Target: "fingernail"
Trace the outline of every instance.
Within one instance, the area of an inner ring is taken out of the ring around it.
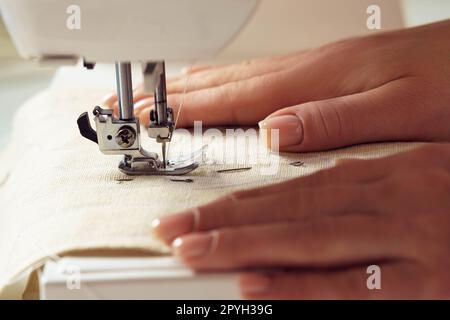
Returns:
[[[186,212],[177,214],[165,216],[152,221],[151,225],[155,234],[160,238],[165,241],[169,243],[174,239],[184,234],[194,231],[194,216],[193,212]]]
[[[240,284],[241,293],[245,295],[249,295],[260,294],[268,292],[272,281],[270,276],[261,274],[253,273],[248,273],[250,274],[245,274],[240,277],[240,281],[239,286]]]
[[[205,255],[211,252],[213,237],[212,233],[199,233],[177,238],[173,241],[172,246],[174,254],[179,256],[188,258],[193,257],[200,257]]]
[[[303,139],[303,128],[302,124],[300,120],[297,116],[291,115],[284,115],[280,116],[276,116],[267,118],[259,123],[259,128],[267,130],[267,136],[266,143],[268,148],[272,148],[271,130],[275,129],[279,129],[279,135],[278,140],[279,147],[284,147],[293,146],[297,145],[301,143]]]

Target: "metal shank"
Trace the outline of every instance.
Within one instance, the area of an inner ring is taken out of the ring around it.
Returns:
[[[117,92],[119,107],[119,120],[130,120],[134,119],[133,98],[132,78],[131,73],[131,63],[127,62],[116,62],[115,64],[116,74]]]
[[[165,62],[160,62],[162,65],[161,69],[161,73],[156,75],[158,78],[156,82],[155,95],[154,100],[155,98],[156,113],[157,123],[160,125],[166,125],[168,120],[167,117],[167,110],[166,89]]]

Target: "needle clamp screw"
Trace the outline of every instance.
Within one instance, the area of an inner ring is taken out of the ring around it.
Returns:
[[[133,145],[136,140],[136,133],[134,129],[132,127],[128,126],[124,126],[119,129],[115,138],[116,143],[121,147],[123,148],[127,148]]]

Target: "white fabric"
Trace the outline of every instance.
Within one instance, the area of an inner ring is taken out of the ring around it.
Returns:
[[[102,155],[95,144],[81,137],[76,126],[76,119],[82,111],[91,110],[104,92],[96,88],[88,89],[51,88],[30,100],[19,111],[16,119],[10,148],[1,156],[0,191],[0,288],[12,282],[21,273],[28,270],[50,255],[77,250],[103,249],[126,250],[144,250],[149,254],[161,254],[169,252],[151,233],[150,221],[155,217],[210,201],[230,191],[264,185],[313,172],[333,165],[335,159],[352,157],[363,158],[379,157],[411,149],[419,145],[415,143],[396,143],[363,145],[327,152],[300,154],[286,154],[279,157],[280,165],[277,175],[261,175],[261,168],[267,167],[269,155],[261,159],[265,164],[252,164],[252,169],[244,172],[216,173],[217,169],[241,166],[246,163],[233,165],[205,164],[188,176],[194,179],[193,183],[174,182],[165,177],[134,177],[132,181],[117,181],[126,178],[117,168],[120,157]],[[212,149],[221,150],[223,146],[218,139],[209,143]],[[185,145],[173,143],[171,147],[171,155]],[[288,164],[299,159],[306,164],[300,168]]]

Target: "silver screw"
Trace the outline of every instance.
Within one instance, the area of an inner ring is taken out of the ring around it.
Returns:
[[[136,134],[135,130],[131,127],[127,126],[122,126],[119,130],[116,135],[115,140],[118,145],[123,148],[127,148],[133,145],[136,139]]]

